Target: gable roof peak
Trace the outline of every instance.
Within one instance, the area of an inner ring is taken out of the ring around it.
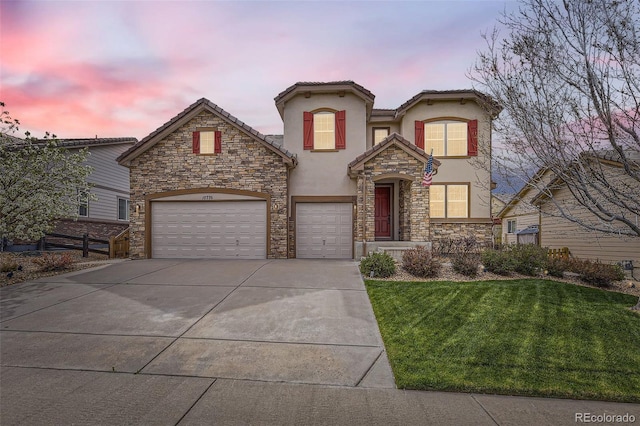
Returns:
[[[134,145],[116,159],[120,164],[127,163],[150,148],[166,136],[193,118],[202,111],[207,110],[221,118],[228,123],[264,145],[269,149],[282,157],[285,162],[293,167],[297,164],[297,159],[296,155],[292,153],[235,117],[211,101],[203,97],[198,100]]]

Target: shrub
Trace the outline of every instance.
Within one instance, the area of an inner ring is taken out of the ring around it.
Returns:
[[[441,264],[439,260],[433,257],[431,250],[430,250],[423,246],[417,246],[408,250],[403,253],[403,267],[406,271],[415,276],[424,278],[437,276],[441,268]]]
[[[394,274],[396,270],[395,260],[387,253],[374,252],[371,253],[360,262],[360,270],[362,274],[368,277],[380,277],[385,278]],[[371,274],[372,270],[374,274]]]
[[[544,268],[547,263],[548,257],[548,249],[532,244],[519,244],[510,246],[507,250],[513,260],[513,270],[521,274],[531,276],[535,276],[540,270]]]
[[[0,264],[0,272],[3,273],[14,271],[18,270],[19,266],[17,262],[13,259],[4,259]]]
[[[605,264],[598,262],[600,261],[593,262],[589,260],[574,260],[573,268],[580,274],[580,279],[585,282],[600,287],[606,287],[611,285],[614,281],[618,281],[625,278],[624,270],[618,265]]]
[[[452,262],[452,267],[454,271],[461,274],[472,278],[477,276],[480,260],[478,255],[470,253],[465,254],[463,253],[459,253],[453,255]]]
[[[67,269],[74,263],[74,259],[72,255],[68,253],[57,254],[51,253],[45,253],[40,257],[33,260],[34,263],[40,267],[39,270],[44,272],[53,271],[58,271]]]
[[[549,275],[556,277],[562,278],[565,271],[570,270],[570,260],[563,258],[548,258],[545,267]]]
[[[481,259],[484,266],[488,271],[500,275],[507,275],[514,270],[514,262],[509,250],[498,251],[493,249],[489,249],[482,252]]]

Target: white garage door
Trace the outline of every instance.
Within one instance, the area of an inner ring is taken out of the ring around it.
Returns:
[[[352,203],[296,203],[296,258],[352,258]]]
[[[266,258],[266,201],[241,201],[195,202],[173,201],[169,202],[152,202],[152,258],[223,258],[262,259]]]

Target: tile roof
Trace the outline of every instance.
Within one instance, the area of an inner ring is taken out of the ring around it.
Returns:
[[[406,108],[407,109],[415,103],[422,99],[420,98],[432,96],[440,98],[446,97],[450,97],[453,99],[470,95],[476,98],[481,102],[485,103],[488,108],[496,113],[500,112],[502,108],[493,98],[481,92],[471,89],[457,89],[455,90],[424,90],[414,96],[396,109],[396,114],[402,114]]]
[[[274,99],[276,103],[277,103],[288,94],[294,90],[299,87],[311,86],[318,87],[329,86],[344,85],[351,86],[364,94],[369,97],[373,100],[375,97],[375,95],[367,89],[351,80],[341,80],[343,81],[319,82],[297,82],[286,89],[277,95]]]
[[[66,148],[91,146],[102,145],[127,144],[134,144],[138,142],[137,138],[131,137],[121,137],[117,138],[100,138],[66,139],[57,139],[58,145]],[[41,139],[37,142],[46,142],[46,140]]]
[[[137,157],[136,152],[142,147],[173,126],[183,122],[182,121],[190,114],[199,109],[209,109],[221,117],[226,121],[238,127],[246,133],[269,147],[291,163],[295,165],[297,161],[296,155],[285,149],[281,146],[273,139],[265,136],[212,102],[205,98],[202,98],[192,104],[163,125],[144,138],[128,150],[118,157],[117,161],[119,162]]]
[[[382,141],[360,155],[348,164],[348,168],[350,169],[359,163],[365,161],[381,152],[389,145],[395,142],[414,152],[415,155],[421,157],[426,162],[429,156],[425,151],[419,148],[411,142],[399,134],[394,132],[388,136]],[[436,168],[442,163],[434,158],[433,163]]]

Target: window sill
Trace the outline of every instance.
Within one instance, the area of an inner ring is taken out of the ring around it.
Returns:
[[[341,150],[335,149],[312,149],[311,152],[338,152]]]

